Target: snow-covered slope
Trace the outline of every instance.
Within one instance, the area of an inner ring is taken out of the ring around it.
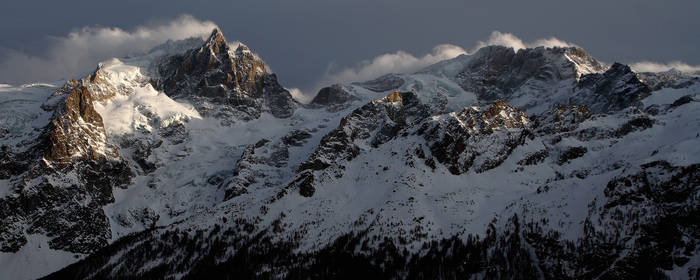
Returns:
[[[359,276],[373,278],[634,278],[649,274],[679,278],[696,278],[700,269],[698,219],[700,146],[699,81],[680,73],[635,73],[623,64],[604,66],[579,48],[542,48],[518,50],[494,46],[433,65],[414,74],[391,74],[372,81],[326,87],[307,105],[296,103],[259,58],[244,46],[230,47],[217,28],[206,42],[196,39],[168,43],[143,56],[103,61],[93,74],[58,89],[58,85],[2,86],[0,171],[1,263],[8,265],[44,265],[57,269],[71,262],[81,260],[48,278],[202,278],[206,277],[269,278],[328,278]],[[40,149],[42,136],[91,128],[87,142],[64,136],[57,141],[81,152],[69,162]],[[0,277],[34,278],[52,270],[38,271],[4,270]],[[69,104],[69,94],[92,100]],[[49,122],[63,119],[63,130],[57,130]],[[64,223],[47,223],[49,217],[63,217]]]

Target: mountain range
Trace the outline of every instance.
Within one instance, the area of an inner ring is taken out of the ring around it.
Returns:
[[[93,72],[76,80],[20,85],[0,85],[0,259],[2,279],[125,279],[278,278],[508,279],[698,279],[700,275],[700,80],[697,73],[678,72],[638,73],[625,64],[600,62],[579,47],[541,47],[516,50],[501,46],[488,46],[408,74],[389,74],[373,80],[326,86],[308,103],[297,102],[260,57],[242,43],[228,43],[218,28],[205,40],[197,38],[167,42],[145,54],[102,61]]]

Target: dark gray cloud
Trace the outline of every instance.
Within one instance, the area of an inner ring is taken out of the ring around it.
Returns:
[[[599,59],[609,62],[617,61],[629,63],[648,61],[665,64],[680,61],[690,65],[700,65],[697,49],[700,44],[700,22],[696,14],[700,9],[700,1],[599,0],[585,1],[536,0],[532,1],[468,1],[366,0],[344,1],[310,0],[301,1],[287,0],[191,1],[178,0],[161,1],[84,1],[17,1],[4,3],[0,13],[0,63],[19,54],[38,60],[50,60],[55,43],[77,28],[90,27],[116,27],[130,32],[139,26],[160,26],[184,14],[189,14],[200,20],[212,21],[219,25],[228,39],[242,41],[262,56],[288,87],[297,87],[308,91],[318,86],[318,82],[349,69],[358,69],[358,65],[386,54],[403,53],[422,60],[426,55],[435,55],[434,46],[449,44],[469,50],[479,41],[487,40],[494,30],[511,33],[526,42],[552,37],[581,46]],[[32,74],[10,77],[6,73],[0,81],[19,82],[23,76],[32,81]]]

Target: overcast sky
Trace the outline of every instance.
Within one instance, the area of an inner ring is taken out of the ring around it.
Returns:
[[[197,1],[174,0],[162,1],[62,1],[6,0],[0,9],[0,82],[18,83],[40,79],[68,78],[93,69],[97,62],[78,63],[80,54],[91,59],[103,59],[102,56],[125,55],[115,48],[122,46],[137,51],[169,36],[188,36],[217,24],[229,41],[242,41],[262,57],[277,75],[283,85],[309,91],[335,79],[364,78],[379,72],[361,69],[378,57],[389,60],[415,59],[418,64],[402,65],[398,70],[410,70],[418,65],[460,52],[460,47],[468,52],[480,41],[487,41],[494,31],[509,33],[527,42],[553,37],[578,45],[602,61],[631,63],[645,61],[668,63],[680,61],[692,65],[700,65],[700,18],[700,1],[595,0],[583,1],[549,0],[518,1],[410,0],[360,0],[344,1],[322,0],[273,0]],[[104,41],[99,33],[100,28],[118,28],[108,30],[125,33]],[[80,45],[76,40],[83,40],[90,45]],[[56,67],[56,63],[72,65]],[[116,42],[122,38],[130,42]]]

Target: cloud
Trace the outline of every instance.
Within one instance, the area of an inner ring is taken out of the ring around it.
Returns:
[[[0,57],[0,82],[13,83],[23,83],[33,81],[46,81],[70,78],[77,78],[81,75],[95,68],[98,62],[113,57],[121,57],[129,54],[142,53],[168,40],[178,40],[193,37],[200,37],[205,39],[216,26],[212,21],[201,21],[189,15],[183,15],[171,21],[157,25],[139,26],[129,31],[114,27],[87,27],[71,32],[64,37],[51,37],[47,53],[42,56],[36,56],[13,50],[4,50],[5,55]]]
[[[432,52],[421,57],[417,57],[409,53],[402,51],[380,55],[370,60],[366,60],[359,63],[355,66],[346,68],[339,71],[333,71],[333,64],[331,64],[322,81],[318,83],[321,87],[336,83],[345,83],[363,81],[369,80],[389,73],[411,73],[430,65],[440,61],[453,58],[461,54],[467,53],[464,49],[458,46],[447,44],[443,44],[433,48]]]
[[[674,69],[682,72],[693,73],[700,73],[700,65],[689,65],[685,63],[678,61],[667,63],[660,63],[645,61],[641,62],[633,63],[630,66],[632,69],[638,72],[661,72],[668,71]]]
[[[307,104],[313,99],[314,95],[310,94],[306,94],[299,89],[297,88],[287,88],[287,89],[295,100],[301,103],[306,104]]]
[[[550,47],[572,47],[577,45],[563,41],[554,37],[539,39],[533,42],[525,42],[511,33],[504,33],[494,30],[486,41],[478,41],[475,47],[471,48],[471,53],[477,52],[475,51],[486,46],[496,45],[510,47],[517,51],[521,49],[539,47],[539,46]]]

